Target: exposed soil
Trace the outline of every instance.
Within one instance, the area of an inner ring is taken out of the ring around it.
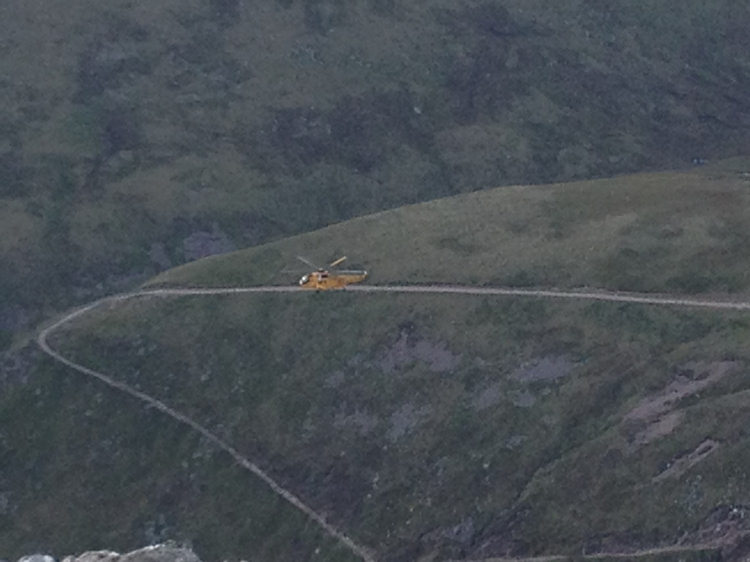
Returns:
[[[652,479],[653,482],[658,482],[667,478],[680,476],[693,466],[706,458],[720,447],[720,443],[712,439],[707,439],[702,442],[691,452],[682,455],[670,462],[668,467]]]
[[[622,429],[628,436],[629,452],[633,452],[641,447],[670,434],[679,426],[683,418],[682,412],[676,409],[680,401],[709,387],[723,378],[740,364],[732,361],[712,362],[714,363],[694,362],[686,364],[677,376],[661,391],[642,400],[623,417]],[[684,468],[683,472],[704,457],[700,456],[691,464]]]
[[[738,366],[738,362],[728,361],[709,363],[701,363],[697,362],[687,364],[677,377],[661,392],[653,396],[646,397],[634,408],[624,416],[624,420],[633,420],[654,421],[673,409],[680,400],[697,393],[717,382],[725,376],[734,368]]]
[[[660,438],[664,437],[672,433],[679,425],[683,418],[683,413],[678,411],[666,413],[647,424],[645,428],[634,435],[630,444],[633,451]]]

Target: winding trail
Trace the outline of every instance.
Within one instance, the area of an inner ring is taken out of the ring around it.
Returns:
[[[638,551],[628,552],[595,553],[571,555],[547,555],[535,557],[521,558],[496,557],[481,559],[474,559],[452,560],[447,562],[552,562],[565,561],[573,559],[593,560],[600,559],[627,559],[665,554],[677,554],[691,552],[703,552],[716,550],[717,545],[713,544],[693,544],[691,545],[672,545],[660,547],[654,547]]]
[[[60,328],[100,306],[145,297],[169,297],[274,293],[312,294],[316,291],[301,289],[295,286],[257,286],[230,288],[171,288],[151,289],[105,297],[74,310],[41,330],[37,337],[37,342],[43,352],[56,361],[80,373],[98,380],[160,411],[197,432],[220,449],[231,455],[236,463],[262,480],[278,495],[295,507],[356,556],[366,562],[376,562],[375,554],[368,548],[360,544],[328,522],[325,517],[317,512],[231,445],[191,418],[173,409],[163,402],[107,375],[70,360],[49,345],[48,337]],[[478,287],[455,285],[393,285],[387,286],[353,285],[346,288],[343,292],[370,293],[438,294],[501,296],[597,301],[741,311],[750,310],[750,301],[733,301],[689,298],[677,296],[582,290],[576,291],[524,289],[493,287]],[[659,553],[707,550],[721,545],[674,545],[627,553],[584,554],[583,558],[610,557],[642,557]],[[541,562],[563,560],[566,556],[551,555],[531,558],[486,558],[483,562]]]

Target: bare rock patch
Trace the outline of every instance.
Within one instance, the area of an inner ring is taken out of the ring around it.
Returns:
[[[342,429],[353,428],[359,435],[364,436],[372,432],[378,426],[379,419],[366,410],[357,409],[353,412],[348,414],[341,412],[337,413],[332,424],[338,429]]]
[[[425,338],[421,338],[413,334],[408,329],[402,329],[397,341],[387,348],[382,354],[378,361],[378,365],[385,373],[391,374],[416,361],[425,362],[431,372],[448,372],[456,368],[460,364],[461,356],[451,352],[445,343],[431,341]]]
[[[470,399],[470,403],[475,411],[481,411],[499,404],[502,398],[502,391],[500,382],[495,382],[484,388],[477,390]]]
[[[236,249],[235,245],[223,231],[215,223],[211,232],[205,231],[195,231],[183,240],[183,253],[185,261],[191,261],[212,255],[229,252]]]
[[[401,438],[410,433],[420,424],[422,420],[428,413],[427,408],[416,408],[412,403],[407,403],[403,405],[390,416],[390,427],[386,434],[387,439],[393,443],[397,441]]]
[[[512,373],[511,378],[523,382],[552,381],[568,376],[576,364],[566,356],[547,356],[530,362],[523,365],[518,368]]]
[[[679,401],[703,390],[720,380],[740,363],[732,361],[723,361],[714,363],[694,362],[685,365],[680,372],[661,392],[643,399],[629,412],[625,415],[624,420],[635,420],[652,421],[674,408]]]

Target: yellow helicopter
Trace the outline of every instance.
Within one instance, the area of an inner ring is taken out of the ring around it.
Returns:
[[[323,290],[344,288],[347,285],[363,281],[368,275],[367,271],[363,270],[341,270],[331,271],[347,259],[346,256],[337,259],[330,263],[327,268],[320,268],[305,258],[297,256],[298,259],[315,270],[304,275],[299,279],[298,283],[301,288],[308,289]]]

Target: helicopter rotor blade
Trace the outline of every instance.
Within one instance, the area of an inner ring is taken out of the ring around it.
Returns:
[[[330,263],[329,268],[331,268],[335,267],[340,264],[348,258],[345,256],[342,257]]]
[[[298,260],[302,261],[302,262],[316,270],[320,268],[319,267],[311,262],[311,261],[301,256],[296,256]]]

